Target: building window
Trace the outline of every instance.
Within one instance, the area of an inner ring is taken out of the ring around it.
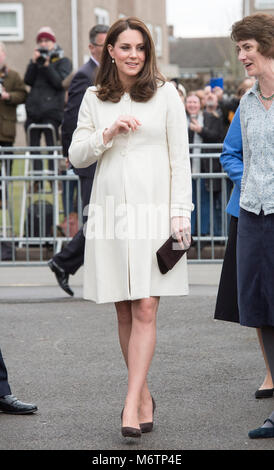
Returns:
[[[163,44],[162,33],[162,27],[160,26],[155,26],[155,43],[156,53],[157,57],[161,57],[162,55],[162,48]]]
[[[0,3],[0,40],[5,41],[22,41],[24,37],[23,18],[23,5],[19,3]]]
[[[100,24],[109,25],[109,15],[108,11],[102,8],[100,8],[96,7],[94,10],[96,24]]]
[[[255,8],[259,10],[274,9],[274,1],[272,0],[255,0]]]

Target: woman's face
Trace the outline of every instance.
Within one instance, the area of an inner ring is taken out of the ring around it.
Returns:
[[[114,46],[108,44],[108,50],[112,58],[115,62],[121,82],[125,84],[135,81],[136,77],[143,68],[145,63],[146,56],[145,58],[144,38],[140,31],[131,29],[127,29],[119,35]]]
[[[199,113],[200,109],[200,99],[196,96],[195,95],[187,97],[186,102],[186,110],[189,115],[196,115]]]
[[[266,71],[269,66],[270,60],[261,54],[258,50],[259,43],[254,39],[247,39],[249,40],[244,40],[237,42],[236,50],[237,50],[239,62],[240,60],[244,66],[247,73],[249,77],[255,76],[257,77],[261,75]]]

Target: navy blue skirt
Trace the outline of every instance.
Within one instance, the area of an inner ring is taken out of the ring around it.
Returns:
[[[237,245],[237,267],[238,301],[240,321],[241,325],[253,327],[274,326],[274,214],[266,215],[262,212],[258,215],[241,209],[238,222]]]

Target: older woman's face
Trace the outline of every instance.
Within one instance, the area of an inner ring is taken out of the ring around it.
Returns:
[[[186,98],[186,110],[189,115],[197,115],[199,112],[201,107],[200,103],[200,99],[197,96],[193,95]]]
[[[247,39],[249,40],[244,40],[237,42],[236,51],[237,49],[238,57],[239,61],[241,61],[249,77],[255,76],[257,77],[263,74],[267,69],[270,63],[269,59],[262,55],[258,50],[259,43],[254,39]]]

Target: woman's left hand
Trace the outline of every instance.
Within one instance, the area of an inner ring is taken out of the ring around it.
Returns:
[[[177,239],[178,242],[182,249],[187,249],[190,247],[191,243],[191,222],[189,218],[187,217],[181,216],[177,216],[179,217],[172,217],[171,222],[171,232],[173,237]]]

